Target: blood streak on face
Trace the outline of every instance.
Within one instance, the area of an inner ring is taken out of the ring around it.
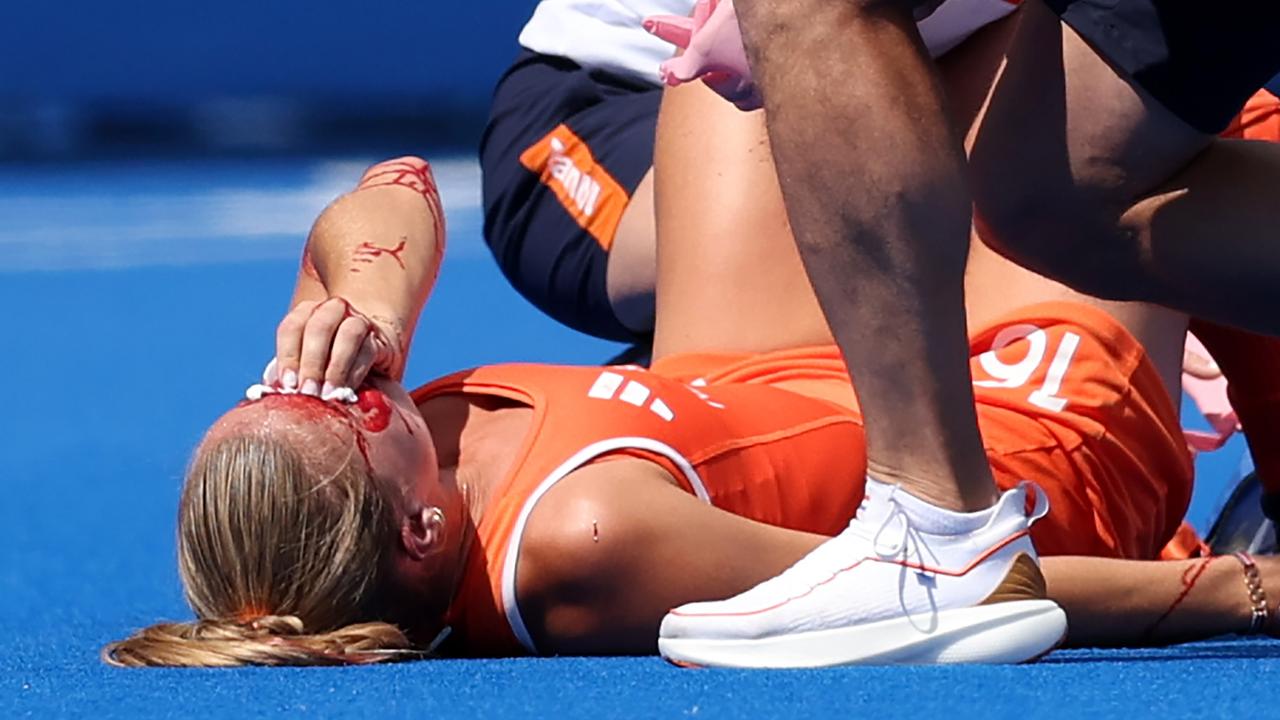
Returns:
[[[386,430],[390,423],[393,413],[390,403],[383,393],[375,389],[366,387],[359,390],[356,405],[361,424],[366,431],[376,433]]]
[[[358,451],[365,462],[366,467],[372,469],[372,462],[370,456],[370,452],[367,438],[357,429],[353,429],[353,433]]]

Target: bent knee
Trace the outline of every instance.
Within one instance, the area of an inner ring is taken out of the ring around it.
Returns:
[[[997,208],[984,208],[974,216],[978,235],[988,246],[1027,269],[1068,286],[1074,290],[1103,300],[1126,301],[1146,299],[1139,280],[1142,266],[1138,238],[1123,231],[1115,224],[1082,217],[1071,217],[1045,212],[1033,202],[1007,204]]]

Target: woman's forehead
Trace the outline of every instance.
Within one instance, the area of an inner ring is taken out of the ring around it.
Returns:
[[[205,435],[201,446],[236,437],[257,436],[272,439],[292,446],[310,460],[324,455],[329,451],[340,451],[343,456],[350,452],[356,432],[352,417],[341,408],[314,398],[295,395],[285,396],[279,395],[241,404],[233,408],[218,419]]]

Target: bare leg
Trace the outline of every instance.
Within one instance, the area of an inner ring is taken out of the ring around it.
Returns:
[[[1218,139],[1179,174],[1155,194],[1140,201],[1120,217],[1119,237],[1136,241],[1140,283],[1135,286],[1138,297],[1177,308],[1194,315],[1268,334],[1280,334],[1280,315],[1274,311],[1280,300],[1280,243],[1275,240],[1275,228],[1280,226],[1280,204],[1276,190],[1280,183],[1280,146],[1273,143]]]
[[[1006,68],[995,87],[971,154],[978,217],[986,238],[1011,257],[1087,293],[1119,300],[1145,300],[1263,332],[1280,332],[1280,316],[1271,310],[1280,299],[1275,269],[1280,266],[1280,244],[1266,240],[1280,220],[1274,189],[1280,176],[1280,147],[1240,141],[1219,141],[1188,126],[1120,74],[1037,0],[1029,0],[1023,9]]]
[[[698,82],[667,90],[659,117],[654,198],[658,207],[657,312],[654,357],[690,352],[758,352],[835,342],[805,272],[789,225],[767,135],[763,113],[742,113]],[[986,28],[938,61],[955,124],[968,128],[979,114],[1001,63],[1014,23],[1007,19]],[[1012,282],[1015,276],[1036,277],[976,245],[971,251],[988,259],[975,277],[977,322],[983,323],[1023,302],[1036,302],[1051,281],[1018,282],[1025,293],[984,294],[983,288]],[[622,256],[616,239],[610,266]],[[639,189],[627,213],[641,200]],[[1059,287],[1060,296],[1072,293]]]
[[[884,652],[931,654],[940,662],[954,659],[944,648],[972,637],[964,627],[972,618],[1003,637],[1000,643],[983,644],[983,658],[1014,663],[1039,655],[1058,641],[1065,628],[1065,614],[1045,596],[1028,537],[1026,498],[1022,490],[1009,491],[995,507],[972,514],[947,512],[891,485],[867,479],[866,498],[847,529],[774,578],[727,600],[684,605],[669,612],[660,629],[659,650],[672,661],[714,665],[786,667],[884,660]],[[758,125],[726,119],[709,108],[696,109],[697,96],[669,94],[663,111],[656,159],[659,234],[658,353],[718,348],[697,345],[708,336],[727,349],[766,349],[783,338],[826,337],[811,296],[782,291],[802,278],[796,252],[782,253],[787,231]],[[898,580],[895,562],[882,563],[883,551],[868,540],[878,528],[890,527],[897,516],[916,531],[912,538],[947,538],[920,551],[943,567],[972,568],[937,579],[926,598],[917,591],[922,584]],[[845,252],[834,246],[832,258],[873,272],[886,273],[885,253]],[[961,338],[952,352],[960,367],[962,388],[970,390],[961,288],[953,294]],[[911,288],[877,277],[871,281],[873,306]],[[921,279],[914,254],[890,252],[913,280]],[[868,234],[887,214],[865,208],[877,222],[848,224]],[[863,595],[880,599],[878,610],[849,600]],[[1012,600],[990,608],[977,604],[996,595]],[[872,316],[869,343],[883,342],[873,331],[885,328]],[[990,473],[974,428],[975,445],[984,474]],[[727,205],[704,215],[702,206],[717,207],[720,192],[729,198]],[[968,223],[960,225],[961,251],[967,247]],[[972,547],[992,547],[992,552],[974,560]],[[912,338],[901,342],[918,350],[928,339]],[[913,216],[896,208],[887,216],[905,221]],[[832,633],[792,632],[795,627],[821,628]],[[861,448],[846,446],[832,451],[851,455]],[[967,415],[974,424],[973,399],[968,397]],[[955,268],[963,284],[963,252]],[[856,292],[840,296],[847,302],[860,299]],[[947,631],[921,632],[920,627],[942,627]],[[986,623],[993,617],[1001,618],[998,627]]]
[[[606,275],[606,290],[615,315],[621,323],[634,332],[646,333],[654,329],[654,303],[656,234],[654,212],[654,174],[651,168],[633,193],[618,225],[609,253]]]
[[[1235,558],[1222,556],[1182,561],[1144,561],[1072,556],[1045,558],[1042,563],[1050,595],[1067,610],[1070,620],[1070,644],[1080,646],[1125,646],[1158,645],[1202,639],[1248,630],[1252,614],[1249,593],[1242,580],[1242,567]],[[1257,562],[1268,597],[1273,599],[1280,569],[1280,557],[1257,557]],[[1278,629],[1272,624],[1262,630],[1274,636]],[[1176,600],[1185,591],[1183,601]]]
[[[1020,262],[1091,294],[1117,297],[1132,283],[1138,264],[1135,243],[1116,232],[1118,217],[1137,199],[1161,185],[1210,142],[1209,137],[1193,129],[1126,80],[1039,0],[1029,0],[1020,12],[1018,27],[1008,51],[1008,62],[994,88],[971,151],[977,220],[984,228],[983,237]]]
[[[764,352],[783,348],[832,343],[830,334],[807,278],[789,229],[761,113],[743,114],[699,83],[667,90],[659,117],[659,138],[655,156],[659,239],[657,309],[654,358],[686,352]]]
[[[658,123],[662,140],[656,150],[659,238],[658,317],[655,332],[655,357],[688,352],[760,352],[833,342],[805,273],[790,231],[768,146],[762,114],[742,114],[699,83],[667,91]],[[1150,304],[1109,302],[1090,298],[1014,264],[979,242],[971,244],[966,277],[967,320],[971,328],[985,327],[1017,306],[1050,301],[1091,304],[1103,308],[1141,342],[1163,377],[1175,403],[1179,393],[1185,316]],[[939,62],[958,125],[967,125],[977,113],[1002,53],[1004,36],[1011,27],[991,28]]]
[[[866,414],[870,473],[944,507],[971,511],[991,505],[995,486],[978,435],[967,357],[963,280],[971,214],[961,144],[945,110],[941,87],[916,30],[909,2],[831,2],[827,0],[738,0],[738,11],[752,68],[765,101],[772,148],[788,212],[809,277],[859,389],[859,397]]]
[[[655,333],[655,357],[686,352],[758,352],[833,342],[791,236],[761,113],[743,114],[698,83],[667,91],[660,116],[655,163],[661,170],[656,177],[660,247],[658,255],[658,317]],[[971,244],[966,276],[966,308],[969,328],[983,327],[1020,305],[1051,301],[1084,303],[1102,307],[1142,343],[1176,399],[1179,391],[1185,316],[1147,304],[1108,302],[1089,297],[1010,262],[979,242]],[[988,27],[939,62],[956,125],[967,128],[977,116],[1001,62],[1014,20]]]
[[[1180,404],[1183,343],[1187,320],[1185,314],[1144,303],[1106,301],[1084,294],[1018,265],[999,255],[978,235],[979,241],[971,243],[966,275],[966,308],[969,327],[975,330],[986,326],[1019,305],[1052,301],[1080,303],[1100,307],[1120,323],[1141,343],[1160,374],[1175,406]],[[1011,39],[1018,30],[1019,14],[985,28],[940,60],[939,65],[956,122],[961,127],[967,127],[966,149],[971,150],[982,124],[994,81],[1002,76]]]

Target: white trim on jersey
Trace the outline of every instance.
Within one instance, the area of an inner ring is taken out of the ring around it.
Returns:
[[[624,449],[637,449],[655,453],[664,457],[674,463],[684,476],[700,500],[710,503],[710,497],[704,483],[691,463],[672,447],[654,439],[643,437],[619,437],[596,442],[580,450],[559,466],[537,486],[520,511],[507,546],[507,553],[502,571],[502,597],[505,614],[513,633],[522,645],[531,653],[536,655],[537,651],[520,614],[516,592],[516,576],[520,543],[529,518],[538,501],[559,481],[591,460],[606,453]]]
[[[695,0],[541,0],[519,36],[519,45],[537,53],[568,58],[586,68],[603,70],[648,83],[656,87],[661,86],[658,65],[673,55],[674,47],[648,33],[641,27],[645,17],[659,14],[690,15]]]

